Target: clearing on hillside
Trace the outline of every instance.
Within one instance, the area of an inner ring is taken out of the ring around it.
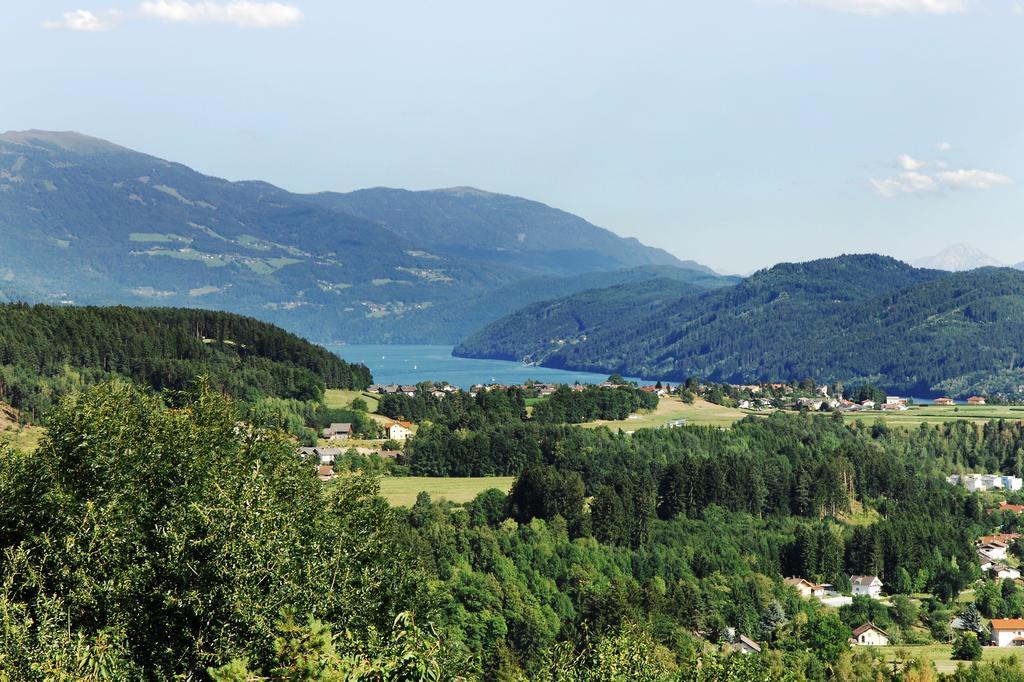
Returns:
[[[410,507],[415,503],[417,495],[422,491],[427,492],[435,502],[443,499],[459,504],[470,502],[480,493],[493,487],[507,493],[516,479],[513,477],[488,477],[470,478],[448,477],[396,477],[381,477],[381,494],[394,506]]]

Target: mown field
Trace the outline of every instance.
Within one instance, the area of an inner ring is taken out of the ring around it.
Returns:
[[[481,492],[494,487],[507,493],[514,482],[514,477],[450,478],[416,477],[382,477],[381,482],[381,494],[394,506],[410,506],[414,503],[419,492],[426,491],[435,502],[442,499],[461,504],[471,501]]]
[[[379,404],[377,397],[372,394],[362,391],[335,389],[327,389],[325,392],[325,402],[328,407],[333,408],[346,408],[350,407],[353,400],[357,398],[361,398],[366,402],[370,412],[376,412]]]
[[[960,662],[951,659],[952,646],[948,644],[935,644],[923,646],[896,646],[878,647],[878,651],[884,656],[887,661],[904,660],[909,657],[919,657],[933,662],[940,673],[949,673],[954,671]],[[1016,657],[1024,664],[1024,647],[1018,648],[1011,648],[989,647],[982,647],[982,661],[991,662],[1007,657]]]
[[[678,420],[685,420],[686,424],[706,425],[728,427],[753,412],[725,407],[698,399],[691,405],[684,402],[676,397],[661,398],[657,409],[651,412],[632,415],[625,420],[613,421],[600,420],[581,425],[590,428],[601,426],[606,426],[614,430],[621,429],[628,432],[644,428],[657,428]]]
[[[870,412],[846,415],[847,421],[861,420],[867,422],[873,422],[880,419],[889,425],[916,427],[922,423],[939,424],[953,420],[962,420],[976,422],[983,422],[993,419],[1024,420],[1024,406],[912,406],[905,412]]]

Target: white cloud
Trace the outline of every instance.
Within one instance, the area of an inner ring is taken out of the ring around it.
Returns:
[[[906,171],[915,171],[919,170],[927,165],[927,163],[922,161],[916,160],[907,154],[901,154],[898,158],[898,162],[901,168],[902,168]]]
[[[984,190],[999,185],[1012,183],[1012,179],[998,172],[975,169],[960,169],[948,170],[948,163],[940,160],[932,163],[936,170],[932,172],[921,172],[930,162],[917,160],[906,154],[902,154],[896,159],[901,172],[885,178],[869,178],[870,184],[879,195],[888,198],[906,194],[933,193],[945,190],[975,189]]]
[[[870,182],[878,194],[884,197],[892,197],[902,194],[907,194],[923,192],[933,192],[938,190],[938,186],[932,177],[915,171],[906,171],[895,176],[882,179],[871,178]]]
[[[110,20],[101,18],[92,12],[87,10],[80,9],[73,11],[65,12],[60,20],[44,22],[43,26],[48,29],[60,29],[84,32],[94,32],[106,30],[112,27],[112,22]]]
[[[940,142],[935,145],[937,150],[944,153],[952,150],[954,146],[950,143],[946,142]]]
[[[877,16],[904,13],[919,14],[952,14],[964,12],[967,8],[967,0],[797,0],[800,4],[843,12],[865,15]]]
[[[949,189],[989,189],[996,185],[1008,184],[1012,182],[1011,178],[997,172],[975,169],[957,169],[959,170],[944,171],[936,174],[937,181]]]
[[[288,26],[300,21],[304,15],[298,7],[277,2],[259,2],[248,0],[236,0],[228,2],[216,2],[209,0],[190,2],[183,0],[148,0],[140,5],[140,11],[143,16],[173,22],[231,24],[244,27],[266,28]]]

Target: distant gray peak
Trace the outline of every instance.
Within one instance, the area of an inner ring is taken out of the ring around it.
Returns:
[[[443,188],[428,191],[459,196],[479,196],[483,197],[488,196],[497,196],[493,193],[468,186],[457,186],[459,187]]]
[[[0,134],[0,141],[16,144],[43,146],[55,146],[65,150],[83,154],[96,153],[125,152],[131,151],[108,141],[71,131],[47,131],[31,129],[24,131],[10,131]]]
[[[972,270],[983,267],[1001,267],[1005,264],[967,243],[958,243],[950,246],[931,256],[914,260],[912,264],[919,267],[955,272]]]

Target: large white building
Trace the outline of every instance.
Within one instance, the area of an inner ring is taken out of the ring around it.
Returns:
[[[1020,646],[1024,646],[1024,619],[991,619],[991,625],[992,637],[991,641],[993,646],[1003,647]]]
[[[883,582],[876,576],[854,575],[850,577],[853,596],[867,596],[873,599],[878,599],[881,595],[881,590],[883,586]]]
[[[984,492],[992,490],[1005,490],[1013,492],[1021,490],[1024,485],[1024,479],[1014,476],[995,474],[966,474],[962,475],[954,474],[947,477],[947,482],[956,485],[962,485],[972,492]]]

